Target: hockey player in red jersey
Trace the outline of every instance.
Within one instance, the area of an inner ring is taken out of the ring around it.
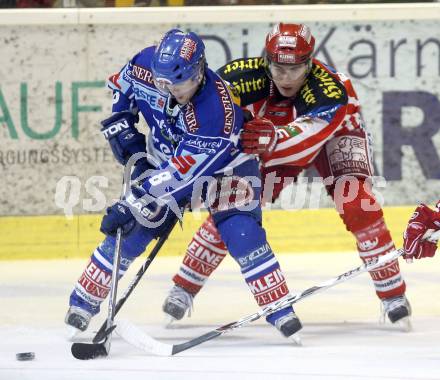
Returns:
[[[434,211],[425,204],[420,204],[415,210],[409,221],[404,234],[404,258],[411,260],[414,259],[419,259],[427,257],[433,257],[437,248],[437,243],[436,243],[421,239],[427,230],[432,230],[436,231],[440,230],[440,201],[438,201]]]
[[[396,248],[383,218],[383,213],[372,192],[371,178],[373,174],[371,159],[370,137],[364,126],[359,101],[350,80],[343,74],[312,57],[315,41],[309,28],[305,25],[279,23],[267,35],[263,57],[240,59],[230,62],[218,70],[219,74],[232,85],[240,96],[242,105],[254,114],[255,118],[246,124],[240,140],[247,153],[259,154],[262,162],[262,172],[266,182],[263,198],[275,200],[283,188],[294,180],[303,169],[313,165],[325,181],[327,191],[334,201],[336,208],[348,231],[354,235],[360,257],[366,263]],[[175,284],[163,306],[163,311],[175,319],[181,319],[191,306],[194,297],[225,256],[226,248],[209,217],[193,237],[179,270],[173,279]],[[396,260],[370,272],[376,292],[382,303],[384,312],[393,323],[407,319],[412,311],[405,295],[406,286],[399,269],[399,264]],[[265,287],[256,283],[253,292],[260,295],[262,305],[269,300]]]

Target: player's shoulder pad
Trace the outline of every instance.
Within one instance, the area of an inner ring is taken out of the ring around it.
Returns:
[[[151,46],[144,49],[140,52],[130,61],[130,65],[128,74],[136,81],[152,86],[153,84],[153,75],[151,69],[151,63],[152,57],[156,46]]]
[[[344,84],[338,76],[335,70],[332,69],[314,58],[312,65],[311,71],[305,83],[300,91],[300,100],[305,108],[310,110],[311,109],[318,108],[335,107],[347,104],[348,100],[347,91]]]
[[[142,82],[146,82],[153,85],[151,67],[151,58],[155,50],[155,46],[150,46],[137,53],[123,68],[120,72],[114,74],[109,77],[107,84],[111,89],[125,92],[132,82],[133,78]]]
[[[131,59],[131,63],[134,64],[141,64],[151,66],[151,60],[153,55],[156,48],[156,46],[150,46],[145,48],[139,52]]]
[[[270,94],[270,81],[266,73],[264,59],[261,57],[252,57],[250,58],[240,58],[232,61],[221,67],[217,71],[217,73],[234,88],[235,92],[239,95],[241,106],[246,106],[265,98]]]

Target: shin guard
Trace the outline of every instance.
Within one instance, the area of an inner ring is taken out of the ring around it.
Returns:
[[[356,239],[358,252],[362,260],[367,263],[395,249],[392,238],[383,218],[383,213],[372,193],[370,183],[362,179],[358,179],[357,183],[358,187],[352,200],[348,202],[340,202],[350,191],[348,181],[345,187],[343,196],[334,195],[335,202],[347,229],[353,233]],[[405,291],[405,283],[400,272],[398,259],[370,272],[369,272],[374,284],[376,292],[379,298],[383,299],[403,295]]]
[[[257,303],[261,307],[268,306],[289,296],[289,290],[284,276],[278,261],[266,239],[266,235],[264,230],[254,218],[242,215],[235,215],[219,224],[218,228],[226,243],[229,251],[233,257],[239,264],[245,280]],[[276,320],[293,311],[292,307],[290,306],[270,315],[266,318],[269,323],[275,325]]]
[[[80,307],[94,315],[98,313],[100,309],[100,305],[108,295],[111,286],[112,270],[112,265],[114,250],[114,245],[110,243],[107,238],[97,247],[92,255],[90,260],[75,286],[70,298],[70,305]],[[129,267],[131,260],[121,257],[119,276],[121,277]]]
[[[213,222],[211,217],[208,217],[196,233],[187,248],[185,256],[177,274],[173,278],[174,283],[194,295],[198,293],[214,270],[218,267],[226,255],[227,251],[226,247],[221,238]]]
[[[383,218],[381,218],[364,229],[355,232],[354,235],[356,236],[359,255],[364,262],[368,262],[393,250],[396,249],[392,240],[390,233],[385,224]],[[398,259],[389,263],[370,272],[369,272],[374,284],[378,297],[382,299],[404,295],[406,286],[401,274]]]

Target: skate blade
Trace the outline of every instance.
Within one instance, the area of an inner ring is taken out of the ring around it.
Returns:
[[[78,338],[82,331],[72,326],[68,325],[66,327],[66,339],[71,342],[73,342]]]
[[[411,321],[409,317],[404,317],[396,322],[395,324],[401,329],[405,332],[411,332],[413,329]]]
[[[169,329],[173,328],[175,325],[172,324],[177,320],[175,318],[168,314],[164,313],[164,328]]]
[[[303,346],[301,336],[301,335],[297,333],[295,334],[294,334],[288,338],[293,344],[294,345],[299,347]]]

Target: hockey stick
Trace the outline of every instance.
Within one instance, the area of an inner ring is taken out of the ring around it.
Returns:
[[[149,255],[145,261],[142,266],[138,271],[133,279],[119,300],[116,306],[115,315],[117,314],[128,298],[141,279],[144,274],[162,247],[165,242],[168,238],[176,223],[178,219],[176,218],[170,225],[169,229],[165,235],[160,237]],[[98,331],[93,339],[93,343],[98,343],[105,339],[107,333],[106,324],[104,323]]]
[[[107,350],[106,345],[107,338],[117,326],[114,325],[108,326],[106,321],[105,321],[92,340],[93,343],[73,343],[71,349],[72,355],[76,358],[82,360],[87,360],[96,358],[102,356],[107,356],[109,351]],[[165,234],[161,236],[142,266],[136,274],[134,278],[128,286],[124,293],[116,304],[114,315],[116,315],[122,307],[132,292],[139,282],[151,263],[158,253],[169,236],[179,218],[176,217],[171,223]]]
[[[171,356],[201,344],[238,328],[240,328],[263,317],[300,301],[310,296],[353,278],[366,271],[370,271],[398,258],[404,253],[403,249],[398,249],[380,257],[373,262],[364,264],[354,269],[350,270],[320,284],[309,288],[300,293],[290,296],[286,299],[278,302],[255,313],[242,318],[237,321],[224,325],[195,338],[180,344],[173,345],[160,342],[148,335],[131,323],[124,321],[118,321],[118,325],[116,329],[117,334],[129,343],[139,348],[148,353],[161,356]],[[429,232],[424,236],[429,236],[428,240],[435,243],[440,237],[440,230],[432,234]]]
[[[120,227],[117,230],[115,250],[113,261],[112,278],[110,294],[108,306],[108,316],[103,326],[105,326],[105,340],[99,344],[73,343],[71,347],[71,353],[76,358],[82,360],[92,359],[101,356],[107,356],[109,352],[111,343],[111,334],[115,327],[114,323],[115,311],[115,306],[117,294],[117,287],[119,276],[120,258],[122,231]]]
[[[82,360],[91,359],[100,356],[107,356],[110,350],[111,342],[111,334],[115,327],[114,324],[114,318],[116,314],[116,306],[117,290],[121,257],[122,227],[117,227],[115,248],[113,257],[110,293],[108,304],[108,313],[107,318],[103,325],[105,328],[105,334],[104,341],[99,344],[88,344],[74,343],[71,347],[71,352],[74,357]],[[124,174],[122,184],[122,193],[120,197],[121,201],[124,197],[127,190],[127,181],[125,181],[125,172]]]

